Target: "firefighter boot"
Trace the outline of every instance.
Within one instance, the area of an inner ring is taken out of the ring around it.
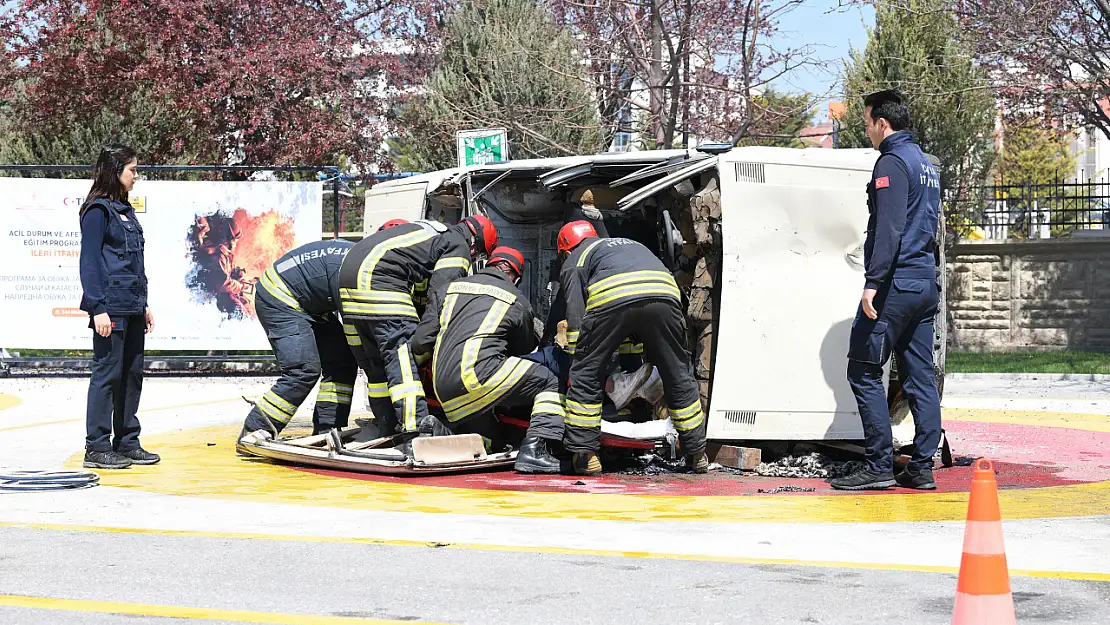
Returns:
[[[533,436],[528,436],[522,442],[514,466],[515,472],[528,474],[541,473],[546,474],[559,472],[561,467],[560,462],[549,453],[546,440]]]
[[[692,472],[698,474],[704,474],[708,472],[709,463],[706,455],[703,451],[698,453],[689,455],[686,458],[686,467]]]
[[[603,469],[599,459],[595,452],[574,452],[572,462],[575,474],[587,476],[592,476],[601,474]]]
[[[262,416],[259,417],[252,411],[245,421],[243,427],[236,440],[236,450],[238,455],[245,456],[253,455],[245,452],[243,446],[245,444],[257,444],[268,440],[272,440],[277,437],[279,430],[268,417]]]
[[[642,387],[651,379],[654,368],[651,364],[644,364],[639,370],[630,374],[619,373],[611,376],[612,388],[609,395],[618,411],[623,408],[638,395]]]
[[[244,425],[236,441],[236,453],[241,456],[249,456],[254,455],[245,451],[245,446],[250,445],[255,445],[269,440],[273,440],[274,437],[270,430],[263,429],[251,431]]]

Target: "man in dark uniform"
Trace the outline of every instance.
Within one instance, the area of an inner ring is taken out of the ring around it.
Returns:
[[[284,255],[261,275],[255,298],[255,310],[271,344],[281,372],[280,378],[255,404],[246,418],[240,437],[249,436],[256,441],[276,437],[292,418],[320,378],[321,382],[313,415],[313,434],[346,426],[350,413],[352,394],[358,366],[345,337],[343,327],[338,317],[338,277],[343,258],[354,244],[343,240],[325,240],[301,246]]]
[[[847,376],[856,398],[866,438],[866,468],[830,482],[834,488],[847,490],[884,489],[897,484],[918,489],[935,489],[931,466],[940,440],[941,414],[933,362],[934,322],[939,302],[935,253],[941,196],[939,174],[906,130],[910,124],[908,110],[898,94],[886,90],[864,97],[866,134],[881,153],[867,189],[870,216],[865,247],[865,283],[861,303],[851,330]],[[915,449],[907,468],[895,478],[893,471],[893,444],[889,410],[883,382],[883,366],[892,353],[898,360],[898,371],[916,423]]]
[[[564,256],[560,282],[566,298],[567,340],[572,359],[566,406],[566,448],[573,453],[576,473],[591,475],[600,473],[602,468],[598,458],[604,377],[614,353],[627,337],[634,334],[643,340],[646,359],[656,366],[663,380],[669,415],[676,429],[690,469],[700,473],[707,472],[705,421],[691,359],[686,347],[687,333],[680,292],[674,278],[657,257],[642,244],[623,238],[599,238],[589,222],[577,221],[564,225],[557,237],[558,252]]]
[[[466,275],[474,259],[490,253],[496,247],[497,233],[491,221],[483,216],[471,216],[441,233],[417,223],[402,224],[380,231],[356,244],[345,258],[339,275],[341,310],[344,321],[353,324],[364,349],[375,350],[383,361],[389,386],[388,390],[394,411],[393,420],[384,424],[381,430],[386,435],[399,427],[402,432],[415,432],[428,413],[423,389],[417,368],[418,361],[413,354],[409,343],[421,318],[413,300],[416,285],[427,280],[428,310],[439,310],[439,298],[448,284]]]
[[[531,405],[530,424],[516,459],[515,470],[524,473],[558,473],[560,462],[549,453],[548,444],[562,440],[565,409],[558,378],[548,368],[518,357],[533,352],[538,342],[532,307],[517,288],[524,270],[524,256],[516,249],[501,247],[494,250],[486,267],[476,275],[453,282],[437,300],[440,310],[428,312],[412,339],[413,352],[418,355],[433,353],[432,375],[435,391],[446,416],[448,428],[456,433],[479,433],[494,447],[500,447],[499,425],[493,413],[494,406]]]

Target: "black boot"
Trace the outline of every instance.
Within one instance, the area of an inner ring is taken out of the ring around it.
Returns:
[[[895,485],[894,475],[890,473],[882,473],[867,469],[860,469],[849,475],[831,480],[830,484],[834,489],[843,490],[883,490]]]
[[[129,467],[133,464],[132,460],[114,451],[96,451],[86,450],[83,462],[83,467],[88,468],[113,469],[121,469]]]
[[[936,484],[933,475],[932,469],[928,467],[917,467],[907,466],[903,471],[895,475],[895,479],[899,485],[908,488],[923,490],[936,490]]]
[[[547,447],[547,442],[543,439],[533,436],[528,436],[523,440],[515,462],[514,468],[516,472],[529,474],[534,473],[551,474],[560,472],[561,466],[559,460],[552,456]]]
[[[140,447],[134,449],[117,452],[121,455],[131,460],[133,464],[140,465],[151,465],[160,462],[160,455],[146,451]]]

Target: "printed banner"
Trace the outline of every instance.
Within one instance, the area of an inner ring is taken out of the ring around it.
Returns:
[[[269,350],[268,341],[255,316],[253,304],[255,284],[262,272],[289,249],[321,238],[322,185],[318,182],[200,182],[138,181],[130,197],[144,231],[146,269],[149,282],[149,304],[155,319],[155,329],[146,339],[147,350]],[[78,210],[92,183],[87,180],[0,178],[0,320],[0,348],[92,349],[88,315],[79,309],[82,291],[79,272],[80,240]]]

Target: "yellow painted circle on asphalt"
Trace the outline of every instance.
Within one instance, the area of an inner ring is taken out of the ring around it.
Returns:
[[[16,396],[8,394],[0,393],[0,410],[16,407],[22,404],[22,400]]]
[[[967,517],[968,493],[904,493],[822,496],[665,496],[629,494],[532,492],[459,488],[373,480],[339,479],[235,455],[233,442],[240,425],[205,428],[155,436],[144,436],[144,446],[163,455],[160,465],[137,466],[121,471],[101,471],[101,484],[170,495],[362,510],[505,516],[510,517],[639,521],[706,522],[865,522],[962,521]],[[1000,490],[999,497],[1004,520],[1098,515],[1110,512],[1110,481],[1089,484]],[[70,466],[80,466],[80,455],[70,460]]]

